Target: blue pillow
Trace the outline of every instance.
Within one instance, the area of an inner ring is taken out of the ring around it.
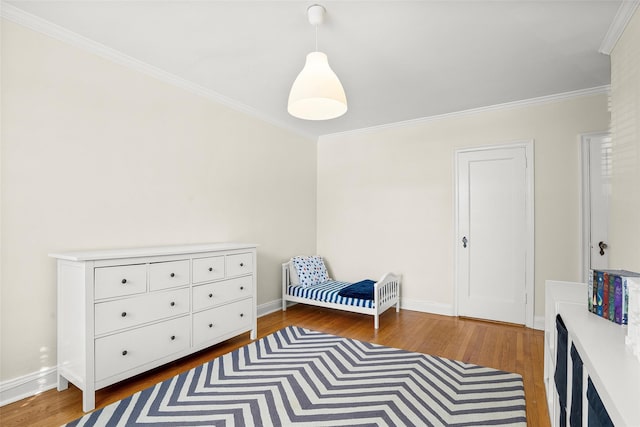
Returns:
[[[345,297],[350,298],[354,298],[366,300],[374,300],[374,287],[375,281],[368,279],[366,279],[348,286],[344,288],[339,291],[339,295]]]

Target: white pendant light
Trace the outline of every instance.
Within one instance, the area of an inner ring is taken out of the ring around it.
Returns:
[[[308,120],[326,120],[338,117],[346,113],[347,109],[346,95],[340,81],[329,65],[326,54],[317,50],[317,26],[322,23],[325,11],[324,7],[320,5],[311,5],[307,11],[309,22],[316,27],[316,51],[307,55],[305,65],[293,84],[289,95],[288,106],[288,112],[295,117]]]

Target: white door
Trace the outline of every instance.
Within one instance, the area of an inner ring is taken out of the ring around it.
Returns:
[[[458,315],[521,324],[532,323],[533,311],[528,322],[526,299],[528,285],[527,274],[528,263],[527,254],[532,246],[527,214],[532,200],[529,193],[530,177],[527,172],[527,147],[520,144],[486,149],[457,152],[457,211],[458,215],[457,234],[457,293]]]
[[[601,134],[587,137],[589,156],[589,179],[588,192],[590,213],[589,242],[590,259],[589,268],[594,269],[605,269],[609,268],[608,255],[608,237],[609,209],[611,190],[611,182],[610,184],[612,162],[611,155],[611,137],[607,134]]]

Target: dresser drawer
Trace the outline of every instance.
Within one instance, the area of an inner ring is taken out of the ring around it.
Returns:
[[[189,288],[177,290],[153,293],[95,304],[95,335],[99,335],[178,315],[189,313]]]
[[[149,285],[151,291],[164,289],[188,285],[190,280],[189,260],[181,260],[177,261],[153,263],[149,265]]]
[[[228,255],[225,261],[226,267],[226,273],[227,277],[231,277],[246,274],[253,273],[253,257],[251,253],[242,253],[244,254]]]
[[[225,276],[225,267],[224,256],[217,256],[213,257],[193,259],[193,283],[201,283],[214,280],[223,279]]]
[[[197,313],[193,314],[193,345],[195,346],[218,338],[230,332],[238,330],[247,330],[251,329],[253,320],[253,299],[249,298],[244,300],[221,306]]]
[[[154,324],[129,331],[101,338],[95,340],[95,374],[97,382],[115,375],[178,352],[188,349],[190,345],[189,329],[189,315],[180,318]]]
[[[94,279],[94,299],[101,299],[129,295],[146,292],[146,264],[133,265],[106,267],[101,267],[95,268]]]
[[[192,306],[194,311],[197,311],[223,304],[227,302],[252,296],[252,276],[247,276],[198,286],[193,288],[193,295]]]

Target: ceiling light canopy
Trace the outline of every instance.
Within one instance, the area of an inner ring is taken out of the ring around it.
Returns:
[[[308,120],[327,120],[342,116],[347,110],[347,101],[343,87],[337,76],[329,66],[326,54],[317,50],[317,26],[323,22],[325,8],[320,5],[311,5],[307,11],[309,22],[316,27],[316,51],[307,54],[305,65],[293,84],[289,95],[288,106],[288,112],[295,117]]]

